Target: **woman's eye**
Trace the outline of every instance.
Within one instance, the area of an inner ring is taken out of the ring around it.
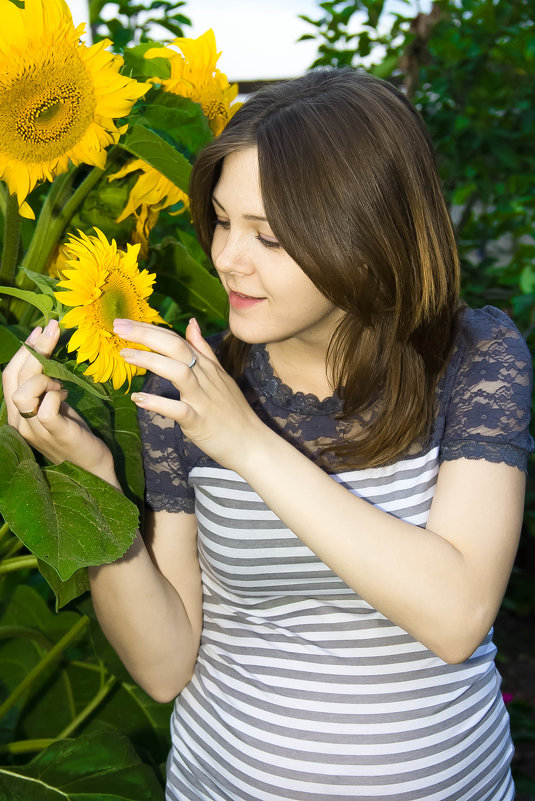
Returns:
[[[231,229],[230,228],[230,221],[226,220],[223,220],[219,218],[215,218],[215,225],[221,227],[225,230]]]
[[[278,248],[280,247],[280,243],[276,241],[272,240],[266,239],[262,236],[259,233],[255,238],[264,246],[268,248]]]

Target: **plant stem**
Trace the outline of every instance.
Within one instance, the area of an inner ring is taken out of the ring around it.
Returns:
[[[75,730],[86,720],[99,705],[109,693],[117,682],[117,678],[112,676],[108,680],[100,689],[89,703],[84,708],[58,736],[59,739],[70,737]]]
[[[0,540],[1,540],[9,533],[10,529],[9,525],[8,523],[4,523],[0,528]]]
[[[16,741],[0,746],[0,754],[20,754],[36,752],[44,749],[57,741],[57,738],[43,738],[41,739],[26,740],[20,741]]]
[[[65,649],[76,641],[81,635],[89,623],[89,616],[83,616],[77,622],[50,650],[13,690],[3,704],[0,705],[0,720],[12,708],[25,693],[29,690],[31,686]]]
[[[0,640],[14,638],[25,638],[33,640],[47,649],[47,650],[52,648],[54,644],[44,633],[30,627],[18,626],[0,626]]]
[[[20,239],[21,219],[18,209],[18,201],[16,195],[8,195],[6,203],[6,207],[4,221],[4,236],[2,258],[0,266],[0,282],[5,285],[12,285],[14,281],[20,245]]]
[[[37,560],[35,556],[31,555],[22,556],[3,560],[0,564],[0,574],[12,572],[26,568],[37,568]]]

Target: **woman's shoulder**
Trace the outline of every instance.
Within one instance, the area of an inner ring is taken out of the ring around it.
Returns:
[[[482,347],[488,347],[490,343],[502,343],[506,346],[516,348],[519,352],[523,352],[529,360],[529,352],[526,344],[518,328],[506,312],[490,305],[482,308],[465,307],[461,309],[457,335],[458,344],[464,344],[467,350],[471,352]]]
[[[481,451],[483,441],[496,450],[497,442],[501,443],[502,448],[513,448],[525,454],[514,462],[518,466],[525,464],[525,455],[534,449],[528,428],[530,412],[532,368],[530,352],[518,328],[505,312],[490,306],[479,309],[465,308],[460,312],[454,346],[446,372],[439,383],[438,392],[439,408],[436,430],[443,438],[443,459],[471,455],[472,442],[481,440],[474,458],[488,458],[513,463],[509,457],[503,459],[499,454],[488,456]]]

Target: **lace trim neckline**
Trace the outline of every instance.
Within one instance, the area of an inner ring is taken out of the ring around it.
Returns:
[[[249,365],[256,385],[260,388],[267,398],[280,407],[290,411],[311,415],[318,414],[331,414],[342,410],[342,403],[336,391],[332,396],[320,400],[316,395],[299,391],[295,392],[275,375],[265,345],[256,345],[251,348],[249,359]]]

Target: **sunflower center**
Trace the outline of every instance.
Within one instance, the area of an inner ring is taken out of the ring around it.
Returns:
[[[113,322],[115,318],[129,318],[130,306],[127,288],[119,286],[115,283],[111,285],[106,284],[102,295],[99,301],[101,312],[101,326],[111,333],[113,333]]]
[[[39,97],[33,102],[29,102],[22,111],[17,122],[17,134],[27,142],[32,142],[37,145],[60,140],[68,134],[75,121],[82,97],[79,89],[75,85],[64,84],[53,91],[47,96]]]
[[[15,159],[26,162],[37,162],[50,160],[61,156],[80,141],[93,117],[95,103],[91,79],[84,64],[75,52],[64,51],[59,47],[57,52],[49,52],[46,58],[37,58],[20,69],[16,79],[11,81],[9,87],[0,91],[0,151]]]

